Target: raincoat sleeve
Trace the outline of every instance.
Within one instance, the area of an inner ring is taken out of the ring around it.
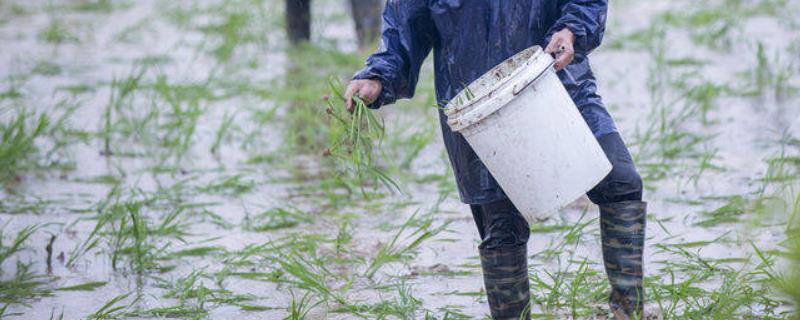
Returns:
[[[383,105],[392,104],[398,99],[412,97],[414,93],[422,63],[430,52],[433,44],[433,25],[427,5],[428,0],[387,0],[383,14],[383,22],[381,42],[377,51],[367,59],[365,68],[355,74],[353,79],[371,79],[380,81],[383,89],[377,100],[368,106],[371,108],[378,108]]]
[[[608,4],[608,0],[558,0],[558,5],[561,15],[548,32],[548,42],[550,35],[567,27],[575,35],[576,39],[574,48],[576,53],[581,54],[588,54],[600,45],[604,36],[606,19]]]

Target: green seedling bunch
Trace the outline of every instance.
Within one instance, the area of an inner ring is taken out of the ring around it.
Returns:
[[[380,152],[380,144],[384,136],[385,130],[383,120],[376,116],[373,112],[360,97],[353,97],[353,110],[347,110],[345,98],[339,89],[340,85],[337,81],[331,81],[330,86],[332,94],[324,98],[328,106],[326,112],[329,116],[329,148],[322,154],[334,160],[346,184],[356,186],[364,192],[367,185],[377,189],[379,183],[391,189],[400,189],[395,181],[377,164],[375,156]]]

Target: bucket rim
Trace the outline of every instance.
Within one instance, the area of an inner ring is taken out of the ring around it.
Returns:
[[[524,64],[520,64],[516,70],[508,77],[502,81],[498,81],[498,86],[491,89],[485,96],[485,98],[470,104],[469,108],[462,108],[460,112],[449,114],[447,123],[452,131],[456,132],[460,132],[490,116],[504,107],[514,99],[525,89],[545,76],[550,72],[554,72],[552,67],[553,57],[549,55],[539,53],[530,57]]]
[[[543,54],[543,48],[537,44],[519,52],[493,67],[464,88],[455,95],[453,100],[449,101],[444,109],[445,113],[448,117],[462,113],[486,100],[490,98],[506,84],[517,76],[533,61]],[[519,63],[515,69],[510,74],[498,81],[492,84],[489,89],[484,92],[479,96],[468,99],[464,104],[454,105],[456,99],[461,99],[464,94],[470,90],[473,85],[479,82],[483,79],[489,78],[499,70],[512,61],[519,60],[520,56],[529,55],[531,55],[523,62]]]

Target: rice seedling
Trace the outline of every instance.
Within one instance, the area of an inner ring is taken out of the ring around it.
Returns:
[[[688,180],[696,187],[697,187],[704,173],[711,172],[723,172],[727,169],[715,163],[718,158],[718,149],[704,145],[702,153],[699,157],[696,166],[696,170],[690,176]]]
[[[5,236],[3,233],[5,226],[0,230],[0,266],[9,258],[13,255],[21,251],[24,247],[23,248],[24,243],[28,240],[39,227],[40,226],[35,225],[31,225],[24,228],[18,232],[13,240],[12,240],[10,245],[6,245],[2,242],[4,242]],[[0,269],[0,276],[2,273],[2,269]]]
[[[555,265],[544,268],[533,267],[529,273],[531,284],[531,308],[538,306],[551,316],[566,313],[573,317],[586,317],[593,316],[598,314],[597,306],[606,296],[608,286],[606,281],[596,269],[590,268],[593,264],[584,259],[577,261],[570,259],[565,263],[561,261],[560,255]]]
[[[567,247],[571,245],[574,249],[582,241],[584,235],[592,233],[586,230],[590,226],[596,225],[597,218],[584,220],[588,211],[584,209],[576,222],[565,222],[565,227],[556,227],[562,231],[557,236],[552,238],[546,247],[540,251],[533,254],[532,256],[542,261],[549,262],[559,258],[564,252],[572,253],[573,249]]]
[[[117,9],[121,9],[130,6],[131,4],[124,1],[100,0],[83,0],[69,6],[69,9],[77,11],[88,12],[92,12],[109,13]]]
[[[48,211],[53,205],[57,205],[58,201],[39,198],[33,198],[27,199],[16,196],[6,196],[0,204],[0,212],[6,215],[35,214],[42,214]]]
[[[783,131],[774,143],[778,146],[778,150],[768,157],[765,161],[767,165],[767,169],[763,176],[757,180],[761,183],[756,193],[763,198],[768,197],[772,194],[780,195],[784,191],[791,190],[796,187],[796,183],[800,178],[800,142],[787,131]]]
[[[256,182],[250,179],[245,178],[241,173],[230,177],[220,177],[202,186],[197,187],[196,191],[200,193],[225,195],[234,196],[238,196],[252,192],[256,186]]]
[[[652,52],[657,42],[662,40],[666,35],[667,31],[662,24],[652,23],[649,27],[633,31],[608,40],[604,45],[607,48],[615,50],[629,50],[633,49],[638,50],[646,50]]]
[[[709,113],[717,108],[717,99],[725,95],[731,95],[736,91],[726,85],[717,84],[709,81],[704,81],[698,84],[689,84],[686,80],[682,79],[674,82],[672,85],[688,102],[693,105],[700,117],[701,123],[705,125],[715,124],[709,117]]]
[[[258,312],[263,311],[277,310],[282,308],[265,306],[252,304],[242,303],[238,303],[237,306],[239,306],[242,311]]]
[[[774,16],[786,6],[786,1],[780,0],[747,1],[733,0],[722,0],[698,5],[694,3],[689,3],[689,8],[682,9],[680,14],[672,11],[666,11],[656,18],[657,22],[684,29],[688,31],[692,40],[695,44],[707,46],[712,49],[729,50],[738,39],[733,32],[743,33],[741,21],[758,16]]]
[[[176,305],[177,306],[159,307],[134,311],[125,313],[125,317],[137,317],[141,318],[146,317],[169,318],[199,319],[206,317],[209,315],[208,311],[200,308],[192,306]]]
[[[657,244],[653,247],[661,251],[671,253],[676,256],[684,259],[682,260],[672,259],[659,262],[664,264],[669,270],[686,272],[701,271],[705,272],[703,277],[699,278],[704,281],[706,278],[711,276],[716,272],[723,270],[727,267],[718,262],[704,256],[700,253],[703,248],[699,248],[695,251],[690,251],[680,246],[665,244]]]
[[[383,319],[391,317],[398,319],[419,319],[423,312],[427,313],[422,305],[422,301],[415,297],[409,285],[402,280],[395,284],[390,284],[381,289],[394,289],[396,293],[393,300],[388,300],[382,299],[379,302],[367,304],[350,304],[334,310],[336,312],[346,312],[362,318],[368,318]]]
[[[16,76],[8,75],[6,83],[7,83],[7,87],[4,91],[0,91],[0,101],[7,99],[16,100],[25,97],[21,89],[26,79],[25,77]]]
[[[399,189],[397,183],[376,165],[374,157],[375,149],[384,135],[384,126],[382,121],[371,112],[360,98],[354,98],[354,109],[350,112],[346,110],[344,98],[338,90],[339,85],[332,82],[331,89],[335,98],[329,98],[327,112],[331,116],[330,125],[330,146],[325,153],[335,159],[341,170],[350,174],[355,182],[361,186],[381,182],[388,188]]]
[[[140,297],[136,295],[130,302],[126,303],[123,301],[127,299],[133,294],[129,293],[119,295],[109,300],[95,312],[87,316],[86,319],[95,320],[99,320],[122,319],[128,316],[127,311],[139,301]]]
[[[208,82],[183,85],[170,84],[164,75],[159,75],[153,85],[143,82],[148,67],[142,66],[132,69],[129,75],[121,79],[114,79],[111,84],[111,94],[102,119],[102,129],[100,133],[104,143],[103,154],[121,156],[142,156],[134,151],[113,150],[112,140],[116,140],[116,148],[124,144],[120,142],[133,140],[137,143],[132,145],[144,147],[143,153],[156,155],[156,168],[166,169],[171,172],[170,164],[179,163],[191,147],[200,117],[204,115],[205,110],[201,105],[201,101],[218,99],[211,92]],[[145,102],[141,97],[137,97],[136,92],[148,92],[149,101]],[[144,104],[142,108],[131,108],[140,104]],[[167,107],[160,107],[163,102]]]
[[[381,246],[378,251],[372,259],[364,274],[368,278],[372,278],[384,265],[395,262],[402,262],[410,260],[418,248],[424,241],[434,237],[446,229],[449,223],[444,223],[438,226],[434,226],[434,220],[429,217],[417,217],[419,212],[416,212],[403,223],[389,242]],[[404,234],[406,240],[412,240],[407,244],[400,244],[400,238]],[[406,235],[406,230],[412,231]],[[418,226],[414,227],[415,223]]]
[[[284,209],[282,208],[274,208],[252,217],[247,217],[243,223],[243,229],[258,232],[267,232],[275,230],[296,227],[298,224],[311,222],[311,218],[307,214],[300,211],[295,208]]]
[[[90,282],[74,285],[62,287],[55,289],[57,291],[93,291],[98,288],[105,286],[108,282],[100,281],[96,281],[94,282]]]
[[[155,266],[153,257],[149,253],[157,249],[147,242],[148,234],[148,230],[144,218],[141,214],[141,203],[127,203],[111,207],[112,215],[118,216],[119,222],[119,226],[117,230],[113,230],[114,227],[112,223],[112,231],[114,235],[111,260],[113,269],[117,269],[117,263],[123,254],[132,254],[132,268],[140,273]]]
[[[701,251],[706,245],[726,243],[735,248],[739,243],[727,239],[727,233],[713,240],[687,242],[670,245],[657,244],[656,248],[660,251],[673,253],[673,258],[657,262],[665,265],[659,272],[662,279],[673,279],[668,283],[661,283],[652,279],[648,280],[650,292],[658,303],[660,315],[666,318],[688,318],[707,317],[711,319],[745,318],[784,319],[788,316],[787,309],[788,303],[770,288],[794,288],[796,284],[787,285],[776,265],[776,259],[784,253],[758,248],[754,243],[748,243],[758,262],[753,264],[750,257],[715,258],[708,256]],[[782,147],[777,157],[767,158],[768,169],[761,185],[756,185],[756,192],[732,196],[703,198],[701,202],[722,201],[722,207],[702,214],[710,217],[697,224],[707,226],[739,220],[741,215],[754,214],[759,221],[769,217],[765,213],[776,212],[780,221],[792,220],[797,207],[790,204],[797,201],[793,194],[786,205],[780,205],[785,199],[781,194],[787,189],[792,190],[797,185],[785,184],[785,179],[768,177],[791,177],[797,175],[781,166],[780,159],[787,156],[786,149]],[[751,227],[760,227],[756,223]]]
[[[19,171],[23,170],[32,163],[32,158],[36,155],[37,151],[36,140],[45,134],[50,123],[50,118],[45,114],[41,114],[37,116],[26,113],[19,113],[7,123],[0,123],[0,132],[2,132],[2,142],[0,145],[0,169],[0,181],[5,181],[11,178]],[[33,116],[33,121],[28,120]]]
[[[716,319],[726,319],[744,316],[744,317],[755,316],[761,313],[754,310],[741,310],[741,307],[750,304],[754,304],[758,296],[766,296],[760,289],[749,286],[754,280],[750,273],[742,271],[735,271],[723,273],[723,281],[722,285],[712,292],[707,300],[696,304],[697,316],[702,315],[706,315]]]
[[[31,270],[32,263],[22,261],[18,256],[12,269],[16,270],[11,274],[8,273],[6,268],[11,262],[12,257],[16,257],[20,252],[26,249],[26,243],[35,232],[41,228],[37,225],[30,225],[18,231],[9,244],[5,243],[6,237],[4,233],[6,226],[0,227],[0,305],[0,316],[4,315],[7,308],[12,305],[19,304],[27,304],[27,301],[34,299],[52,295],[52,291],[49,287],[49,282],[53,280],[45,275],[39,274]]]
[[[658,307],[660,316],[667,318],[686,318],[707,317],[711,319],[750,318],[779,319],[779,312],[775,307],[781,304],[772,299],[765,284],[769,277],[764,278],[768,273],[759,270],[766,269],[764,261],[756,266],[754,271],[747,271],[750,259],[739,260],[744,263],[737,269],[710,264],[710,261],[684,251],[685,261],[670,261],[674,266],[683,265],[679,268],[667,267],[660,270],[661,277],[646,278],[646,285]],[[754,247],[757,253],[765,260],[763,253]],[[655,279],[663,279],[670,282],[664,283]]]
[[[706,218],[695,223],[695,225],[707,227],[723,223],[735,223],[740,221],[738,218],[748,212],[753,212],[750,210],[751,206],[750,201],[741,195],[736,195],[724,198],[725,204],[711,211],[702,212],[701,215]]]
[[[138,89],[141,80],[146,70],[141,68],[139,71],[132,71],[126,78],[121,80],[114,78],[111,84],[111,92],[109,99],[102,117],[103,124],[101,134],[104,144],[103,154],[109,156],[113,154],[111,146],[115,128],[119,124],[114,122],[114,113],[121,113],[123,108],[130,104],[130,97],[133,92]]]
[[[94,92],[96,88],[88,84],[76,84],[74,85],[59,86],[56,89],[57,92],[62,91],[68,92],[73,96],[82,95],[80,94]]]
[[[237,61],[231,59],[236,53],[241,54],[243,49],[248,49],[247,45],[255,45],[259,50],[263,50],[268,43],[269,31],[280,23],[275,13],[279,4],[267,1],[237,0],[227,0],[216,3],[193,3],[185,4],[177,2],[166,4],[165,10],[169,19],[179,27],[200,32],[204,35],[204,40],[197,49],[215,58],[220,62],[226,64]],[[196,19],[202,15],[211,15],[216,19]],[[249,59],[243,58],[236,60],[244,61]]]
[[[134,24],[128,26],[114,35],[115,42],[126,43],[134,43],[141,42],[145,36],[143,35],[144,31],[153,31],[152,22],[155,18],[149,16],[143,18]],[[151,56],[142,58],[137,61],[138,64],[147,65],[161,65],[173,61],[169,57],[163,56],[160,58]]]
[[[209,33],[212,32],[218,33],[222,39],[222,43],[212,50],[211,53],[220,61],[226,62],[230,60],[233,55],[234,50],[243,39],[241,32],[247,23],[248,15],[243,12],[236,12],[234,13],[228,13],[223,22],[219,25],[207,27],[203,30]]]
[[[784,99],[787,97],[800,92],[800,88],[793,81],[797,72],[794,61],[785,61],[777,50],[772,58],[768,57],[764,44],[759,41],[756,45],[756,64],[753,68],[742,73],[740,75],[747,83],[739,90],[742,95],[751,96],[764,96],[769,93],[777,99]]]
[[[108,201],[104,201],[97,205],[96,223],[89,235],[73,249],[67,261],[67,266],[72,266],[85,254],[98,249],[107,253],[113,270],[126,269],[140,274],[148,272],[166,272],[173,269],[175,265],[165,265],[160,262],[170,257],[174,258],[183,256],[181,254],[171,255],[168,249],[172,246],[173,241],[186,242],[186,237],[190,235],[187,230],[193,221],[186,219],[186,210],[179,206],[168,206],[165,212],[158,211],[159,207],[157,202],[162,199],[150,197],[139,199],[120,200],[120,190],[115,188],[110,192]],[[161,216],[156,219],[150,216],[147,211],[162,212]]]
[[[221,123],[216,132],[214,140],[209,150],[213,154],[218,154],[219,150],[221,144],[230,133],[233,127],[234,123],[234,115],[231,115],[226,112]]]
[[[557,224],[547,225],[539,223],[540,224],[530,224],[530,233],[550,233],[555,232],[564,231],[571,228],[573,226],[566,224]]]
[[[688,297],[696,295],[696,292],[702,292],[702,289],[694,287],[697,274],[689,275],[687,280],[680,281],[676,280],[676,276],[672,270],[666,270],[665,279],[668,279],[669,283],[662,283],[651,278],[645,278],[645,286],[649,288],[650,296],[652,296],[658,310],[659,314],[666,316],[670,316],[674,317],[682,301]]]
[[[351,243],[353,239],[352,235],[353,231],[350,218],[344,218],[342,222],[340,222],[339,229],[334,242],[335,246],[335,252],[340,255],[346,253],[347,249],[347,246]]]
[[[323,301],[318,301],[312,304],[312,299],[309,292],[307,292],[298,300],[294,292],[290,290],[290,293],[292,297],[292,302],[287,308],[288,315],[283,320],[300,320],[305,319],[309,312],[319,305]]]
[[[0,281],[0,303],[4,304],[3,309],[11,305],[20,304],[26,305],[30,301],[39,298],[51,296],[53,294],[49,286],[52,279],[45,275],[39,274],[31,270],[31,263],[25,263],[18,260],[15,265],[15,272],[10,275],[5,275]]]
[[[224,253],[226,248],[218,246],[197,246],[199,247],[194,247],[180,250],[168,255],[168,257],[172,258],[193,257],[202,257],[214,254]]]
[[[475,318],[459,310],[463,309],[463,306],[455,305],[450,305],[448,306],[437,308],[436,313],[432,310],[426,310],[424,317],[425,320],[464,320],[473,319]]]
[[[295,249],[291,249],[288,254],[281,255],[276,262],[285,275],[285,277],[278,281],[289,285],[312,292],[319,298],[328,301],[344,304],[347,301],[338,288],[332,288],[329,284],[330,279],[335,276],[326,266],[326,261],[319,257],[313,252],[309,252],[310,257]],[[339,288],[347,288],[346,284]]]
[[[46,42],[58,45],[65,43],[78,43],[81,41],[69,25],[61,19],[53,17],[47,27],[39,32],[39,39]]]
[[[45,76],[52,76],[61,74],[63,68],[58,64],[46,61],[38,61],[31,71],[33,74],[37,74]]]
[[[240,92],[234,91],[230,93],[224,90],[227,84],[220,79],[214,78],[217,76],[212,72],[204,80],[188,82],[171,82],[168,75],[163,73],[157,74],[155,82],[151,84],[147,84],[143,86],[154,91],[161,98],[173,109],[179,109],[181,103],[189,103],[189,104],[207,101],[218,101],[232,96]],[[150,64],[155,63],[154,59],[159,59],[154,57],[150,60],[145,60],[143,66],[147,66],[149,61]]]
[[[795,319],[800,318],[800,267],[798,267],[800,264],[800,220],[797,219],[800,217],[800,192],[794,199],[792,212],[786,230],[787,238],[786,242],[788,263],[790,267],[787,271],[780,275],[776,275],[780,278],[775,277],[772,283],[789,297],[793,305],[793,309],[790,315]],[[775,275],[774,272],[770,275]]]
[[[199,97],[193,96],[187,100],[182,96],[175,89],[165,85],[164,78],[160,77],[154,88],[168,104],[170,108],[168,113],[164,114],[165,122],[160,125],[160,129],[159,146],[163,147],[167,151],[166,155],[162,156],[162,163],[170,156],[174,157],[175,161],[180,161],[190,148],[197,127],[197,123],[200,117],[206,111],[200,105]]]
[[[256,299],[251,295],[236,294],[223,288],[214,288],[206,286],[205,280],[211,280],[211,277],[201,270],[194,270],[186,276],[179,278],[172,282],[164,282],[156,286],[163,287],[166,291],[162,297],[166,299],[177,299],[179,303],[175,306],[155,308],[144,311],[143,313],[157,316],[168,317],[191,317],[207,315],[210,309],[219,305],[235,305]]]
[[[586,307],[591,305],[604,297],[605,289],[605,283],[597,281],[589,281],[589,278],[597,279],[599,272],[589,269],[588,261],[585,257],[578,267],[568,289],[567,297],[567,301],[569,305],[570,315],[574,318],[581,316],[591,316],[594,310],[586,310]]]
[[[99,245],[100,239],[99,240],[100,233],[105,225],[111,221],[112,216],[107,214],[98,214],[96,219],[98,220],[93,229],[89,233],[84,241],[76,245],[74,249],[70,252],[69,257],[66,262],[67,267],[73,266],[78,259]],[[95,206],[91,209],[99,213],[106,211],[113,203],[119,199],[121,190],[119,185],[114,185],[103,200],[94,205]]]
[[[716,150],[708,147],[710,141],[714,138],[714,134],[698,133],[691,129],[691,124],[696,123],[707,127],[714,123],[707,114],[715,108],[717,99],[730,90],[727,86],[719,85],[706,81],[696,84],[685,79],[694,79],[697,71],[682,72],[683,67],[696,69],[700,67],[694,64],[681,63],[682,68],[675,68],[675,59],[668,56],[667,35],[663,28],[659,31],[651,31],[655,36],[647,39],[645,46],[653,61],[649,73],[647,85],[649,90],[652,107],[651,113],[657,118],[649,122],[646,128],[637,127],[634,141],[631,144],[633,156],[645,181],[652,181],[664,179],[679,168],[688,167],[697,167],[693,175],[689,176],[689,181],[697,181],[703,173],[709,170],[721,170],[714,162]]]

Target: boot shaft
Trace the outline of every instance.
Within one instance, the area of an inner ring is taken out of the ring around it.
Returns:
[[[610,301],[610,306],[615,313],[620,312],[630,317],[635,313],[641,315],[644,297],[643,278],[643,257],[646,221],[646,203],[639,201],[627,201],[600,205],[602,242],[604,263],[612,290]]]
[[[486,292],[493,319],[505,320],[530,319],[529,312],[530,295],[527,262],[527,247],[523,246],[508,246],[493,248],[481,248],[480,253]]]

